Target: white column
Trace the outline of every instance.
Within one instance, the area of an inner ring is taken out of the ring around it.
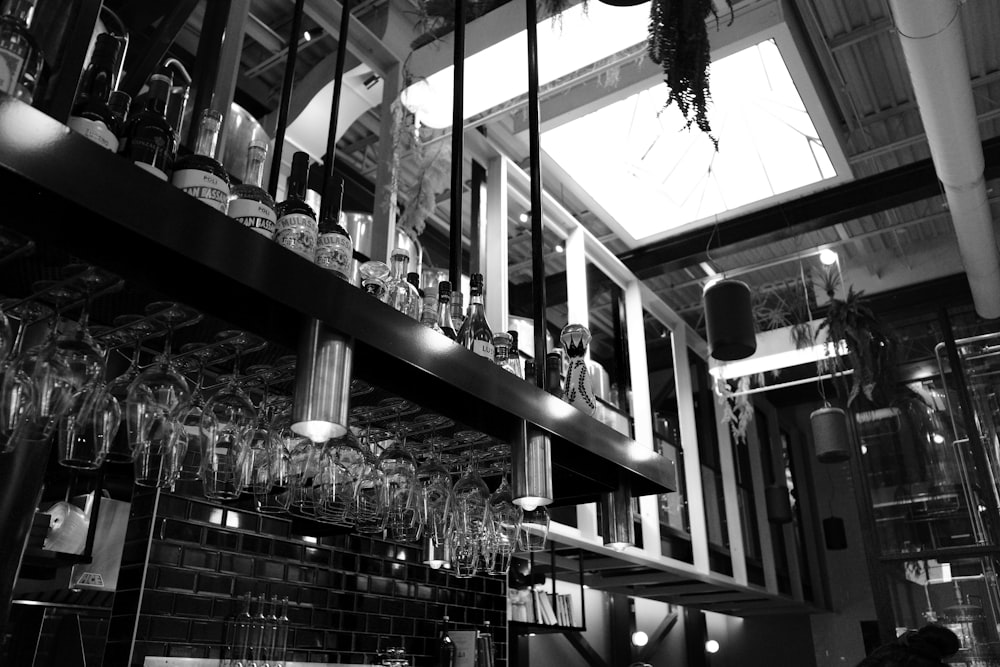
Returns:
[[[585,234],[582,227],[577,227],[568,234],[565,243],[566,275],[567,291],[567,323],[580,324],[589,328],[589,315],[590,305],[588,299],[587,270],[587,260]]]
[[[746,546],[743,540],[742,520],[739,508],[739,498],[736,471],[731,436],[728,422],[722,422],[722,407],[717,398],[713,404],[718,436],[720,471],[722,476],[725,508],[727,519],[728,538],[734,579],[743,586],[748,584],[746,561]]]
[[[497,156],[487,160],[485,229],[480,229],[480,238],[485,247],[480,255],[480,266],[483,273],[486,288],[485,301],[487,320],[495,333],[509,329],[508,274],[508,159],[502,156]]]
[[[700,458],[698,447],[698,437],[687,343],[687,333],[684,327],[672,331],[672,350],[678,408],[680,438],[684,459],[688,508],[693,557],[693,564],[698,571],[710,573],[708,538]]]

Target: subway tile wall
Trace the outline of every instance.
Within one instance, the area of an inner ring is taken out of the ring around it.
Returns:
[[[225,644],[228,619],[241,610],[239,598],[246,593],[289,598],[289,660],[367,664],[373,662],[382,636],[405,648],[413,667],[431,667],[431,652],[444,614],[460,629],[482,629],[488,621],[497,647],[497,667],[505,666],[506,646],[505,579],[481,576],[463,580],[421,564],[421,548],[353,534],[315,538],[294,533],[291,520],[267,516],[183,495],[140,491],[133,500],[103,663],[107,667],[129,667],[141,665],[145,656],[220,658]]]

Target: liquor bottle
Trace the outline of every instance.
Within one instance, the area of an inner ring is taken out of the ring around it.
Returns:
[[[247,663],[248,667],[264,667],[264,628],[267,624],[267,616],[264,612],[265,597],[262,593],[257,599],[257,613],[254,614],[250,622],[250,647],[248,651],[248,659]]]
[[[205,109],[200,117],[197,139],[194,153],[181,158],[175,163],[172,179],[172,184],[197,199],[211,206],[223,214],[227,213],[230,195],[230,186],[228,174],[223,166],[215,158],[219,135],[223,117],[220,112],[212,109]]]
[[[322,182],[323,165],[319,163],[311,162],[308,171],[304,200],[317,214],[317,220],[323,219],[323,199],[327,193],[321,194],[311,186],[313,183]]]
[[[311,262],[315,262],[318,227],[315,211],[305,201],[309,160],[308,154],[300,151],[293,155],[291,172],[287,182],[286,199],[278,204],[274,240],[282,246],[303,257]]]
[[[102,33],[97,36],[92,57],[84,73],[80,90],[67,124],[70,128],[112,152],[117,152],[119,143],[118,136],[121,132],[121,119],[113,112],[108,103],[117,83],[118,66],[123,43],[115,36],[109,33]]]
[[[149,78],[149,89],[141,109],[131,113],[126,126],[120,150],[123,155],[141,168],[164,180],[168,180],[167,173],[171,167],[174,151],[174,131],[165,118],[165,112],[167,99],[171,85],[171,77],[169,73],[156,73]]]
[[[493,339],[493,334],[486,319],[482,293],[483,289],[483,274],[476,273],[471,276],[470,285],[470,301],[467,315],[457,335],[457,342],[481,356],[493,361],[494,356]]]
[[[506,332],[510,335],[511,341],[509,352],[509,361],[511,365],[511,372],[523,379],[525,378],[525,373],[522,367],[518,342],[518,332],[515,330],[509,330]]]
[[[453,667],[455,663],[456,653],[456,647],[453,641],[448,634],[448,626],[449,618],[446,614],[443,618],[438,640],[437,653],[437,667]]]
[[[551,352],[546,355],[545,361],[546,383],[546,390],[557,397],[562,398],[564,394],[561,377],[562,365],[562,356],[560,352]]]
[[[269,612],[266,616],[262,641],[262,659],[269,665],[273,664],[275,659],[274,650],[274,643],[277,632],[278,620],[277,614],[278,608],[278,600],[276,595],[272,595],[269,604]]]
[[[243,598],[242,612],[234,620],[235,632],[233,638],[233,654],[234,662],[244,665],[249,651],[250,635],[252,621],[251,608],[251,595],[248,591]]]
[[[408,252],[402,248],[395,248],[391,254],[391,273],[383,300],[389,305],[395,309],[406,314],[411,314],[413,308],[412,304],[414,300],[420,301],[419,294],[416,289],[406,278],[407,271],[410,258]]]
[[[507,332],[499,332],[493,336],[494,354],[494,362],[503,369],[519,377],[519,363],[516,367],[514,360],[511,356],[511,335]]]
[[[0,7],[0,91],[31,105],[38,87],[44,64],[43,55],[29,29],[37,0],[5,0]]]
[[[419,321],[420,320],[423,306],[424,292],[419,286],[419,275],[415,272],[408,272],[406,276],[407,282],[414,287],[418,295],[418,298],[411,301],[410,309],[408,314],[415,319]]]
[[[281,614],[277,619],[276,624],[276,630],[272,647],[270,662],[270,667],[284,667],[287,651],[288,632],[289,628],[288,607],[288,597],[282,597]]]
[[[131,97],[127,92],[115,90],[109,95],[108,106],[118,125],[118,138],[119,145],[125,129],[131,104]]]
[[[428,290],[425,294],[422,301],[422,310],[420,320],[421,324],[440,333],[441,329],[438,323],[438,315],[437,311],[438,305],[438,301],[436,296]]]
[[[342,280],[349,281],[352,272],[353,252],[353,240],[349,233],[340,223],[340,217],[343,194],[343,179],[337,179],[324,198],[325,209],[319,224],[319,231],[316,255],[316,265],[328,270]]]
[[[452,320],[452,314],[450,305],[451,293],[451,283],[448,281],[440,281],[438,291],[438,320],[437,322],[439,330],[450,339],[455,340],[457,336]]]
[[[459,290],[454,290],[451,295],[451,315],[452,321],[458,332],[464,322],[466,314],[464,307],[464,294]]]
[[[268,147],[264,141],[252,140],[249,145],[243,183],[232,186],[228,211],[229,216],[267,238],[272,239],[274,235],[276,222],[275,203],[271,195],[262,188],[263,173]]]

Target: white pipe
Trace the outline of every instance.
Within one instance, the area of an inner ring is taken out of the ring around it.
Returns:
[[[984,179],[984,162],[967,60],[958,0],[890,0],[891,7],[936,171],[944,187],[961,254],[977,313],[984,318],[1000,318],[1000,259]]]

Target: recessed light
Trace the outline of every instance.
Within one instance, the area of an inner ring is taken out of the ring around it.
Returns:
[[[819,258],[822,264],[828,266],[835,264],[838,260],[838,254],[834,251],[828,248],[822,250],[819,255]]]

